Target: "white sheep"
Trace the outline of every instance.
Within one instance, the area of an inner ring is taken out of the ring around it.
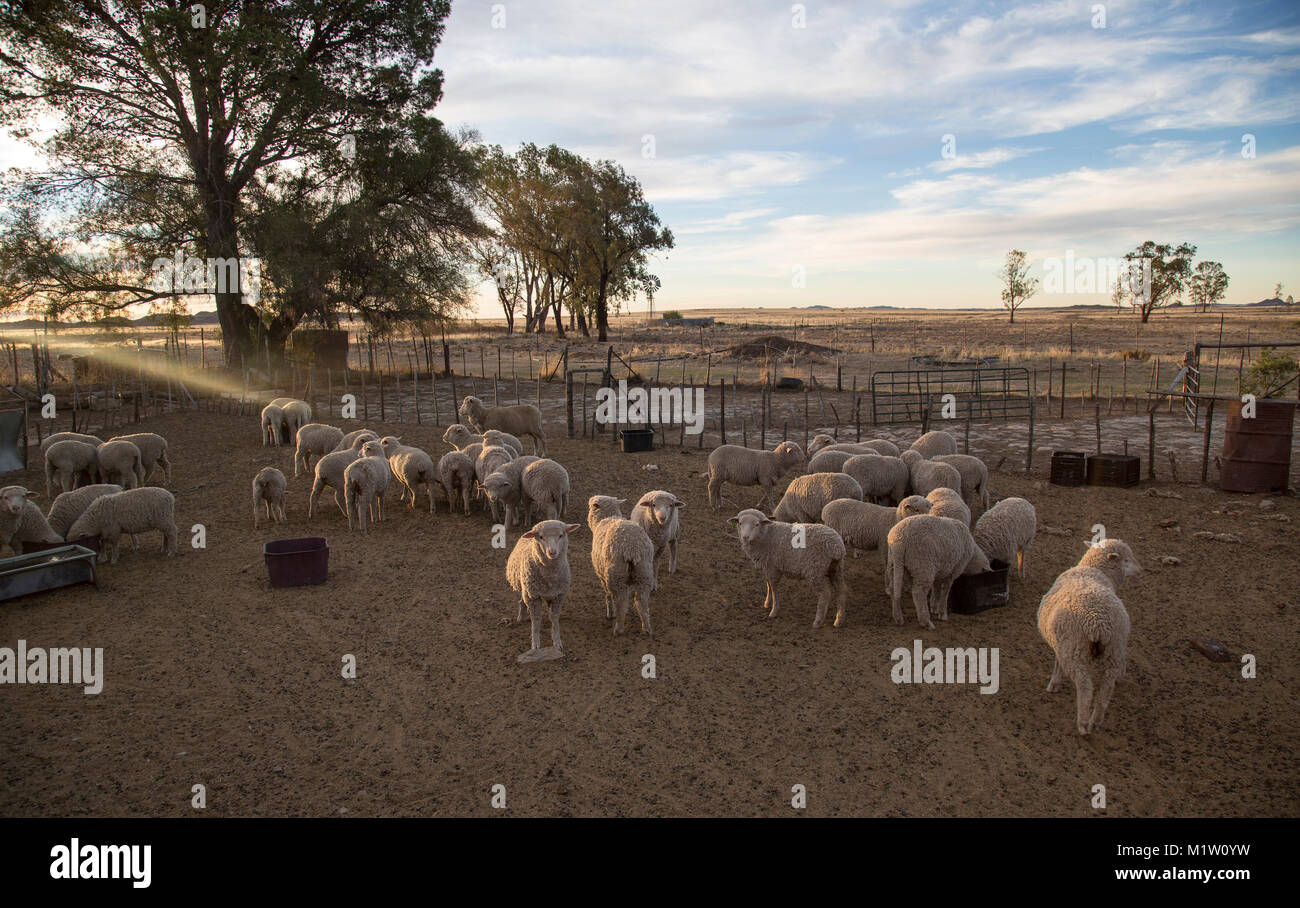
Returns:
[[[43,457],[50,446],[60,441],[79,441],[97,448],[104,442],[97,436],[73,432],[58,432],[45,437],[41,444],[41,452]]]
[[[903,624],[902,599],[905,588],[910,584],[918,621],[925,628],[934,629],[931,614],[947,620],[949,592],[956,578],[965,574],[975,574],[990,570],[989,560],[975,543],[968,526],[957,520],[926,514],[904,518],[889,531],[886,570],[887,588],[891,596],[895,623]]]
[[[861,500],[863,496],[860,485],[848,474],[836,472],[810,474],[798,477],[791,482],[772,516],[774,520],[793,523],[798,522],[814,523],[820,520],[822,509],[831,501],[841,498]]]
[[[474,463],[465,453],[458,451],[451,451],[441,457],[437,466],[438,481],[448,500],[450,510],[455,511],[458,498],[463,499],[464,513],[470,515],[470,502],[473,490],[474,478]]]
[[[525,505],[523,486],[523,473],[526,467],[542,459],[533,455],[526,455],[512,459],[484,478],[481,486],[494,508],[498,505],[503,508],[503,523],[508,528],[523,520]]]
[[[170,485],[172,480],[172,465],[168,457],[168,442],[163,436],[153,433],[136,433],[122,436],[116,436],[109,441],[129,441],[140,450],[142,460],[143,474],[141,481],[142,486],[149,479],[155,468],[163,470],[164,476],[163,485]]]
[[[99,497],[92,501],[68,531],[68,538],[99,535],[101,540],[100,562],[104,561],[111,551],[111,564],[118,562],[120,538],[123,533],[133,535],[159,529],[163,536],[163,552],[168,556],[176,555],[178,530],[174,517],[175,496],[164,488],[144,487]]]
[[[685,506],[685,502],[670,492],[659,490],[654,490],[643,495],[632,510],[631,519],[646,532],[654,547],[654,565],[657,579],[660,560],[666,551],[669,556],[668,573],[675,573],[680,535],[680,512]]]
[[[935,456],[929,459],[956,468],[961,477],[961,491],[963,499],[968,505],[973,514],[980,514],[989,507],[988,474],[988,467],[980,458],[970,455],[953,454]]]
[[[359,429],[345,434],[342,439],[334,449],[334,451],[339,452],[349,450],[358,450],[366,441],[373,440],[379,440],[380,436],[372,430],[368,429]]]
[[[528,609],[531,620],[531,649],[517,658],[519,662],[539,661],[560,656],[563,652],[559,621],[562,605],[570,590],[571,576],[568,560],[568,536],[580,528],[580,524],[567,525],[559,520],[545,520],[536,524],[518,539],[508,559],[506,573],[509,586],[521,596],[516,622],[522,621],[524,608]],[[543,606],[549,608],[552,636],[552,652],[548,653],[541,648],[540,632]]]
[[[308,517],[313,516],[315,503],[326,487],[333,488],[334,499],[341,512],[347,517],[347,511],[343,494],[344,490],[344,475],[347,467],[361,456],[359,449],[350,448],[339,451],[331,452],[318,460],[315,467],[313,486],[309,493],[308,510]],[[377,442],[376,438],[365,440],[362,444]]]
[[[567,470],[555,460],[543,459],[525,466],[522,475],[523,501],[525,512],[524,520],[526,524],[531,520],[534,506],[543,519],[559,519],[566,514],[571,482]]]
[[[55,543],[64,541],[63,536],[52,529],[45,516],[30,498],[39,494],[22,486],[7,486],[0,490],[0,546],[8,545],[20,554],[23,542]]]
[[[900,452],[896,445],[885,439],[871,439],[859,442],[836,442],[832,436],[822,433],[818,433],[809,444],[809,457],[824,451],[839,451],[854,454],[868,453],[873,452],[888,456],[898,456]]]
[[[1069,677],[1076,687],[1076,720],[1079,733],[1086,735],[1100,726],[1118,680],[1124,674],[1130,627],[1129,615],[1117,592],[1124,580],[1142,572],[1130,546],[1113,537],[1090,547],[1076,566],[1062,573],[1043,597],[1037,612],[1037,622],[1040,633],[1056,655],[1047,690],[1050,694],[1060,691],[1062,677]]]
[[[821,451],[809,459],[807,469],[808,473],[831,472],[842,471],[844,463],[855,455],[853,452],[841,451]]]
[[[971,524],[971,511],[959,493],[950,488],[942,487],[930,491],[925,498],[932,504],[929,513],[935,516],[946,517],[958,520],[969,528]]]
[[[48,522],[54,533],[65,539],[68,530],[75,521],[96,498],[123,491],[122,486],[114,484],[95,484],[81,487],[75,490],[63,493],[57,496],[51,505],[48,515]]]
[[[889,531],[902,517],[897,509],[847,498],[832,500],[823,507],[820,517],[822,523],[839,533],[846,549],[855,553],[877,551],[881,553],[882,568],[887,554],[887,539]]]
[[[940,455],[950,455],[958,453],[958,445],[955,437],[946,431],[940,430],[926,432],[912,444],[911,449],[927,459]]]
[[[280,446],[285,429],[286,419],[282,408],[274,404],[268,404],[262,410],[260,416],[260,422],[263,446]]]
[[[69,491],[76,487],[79,479],[84,479],[87,484],[98,482],[98,465],[97,448],[84,442],[69,440],[55,442],[45,452],[45,478],[47,490],[47,497],[51,495],[57,480],[58,488],[63,492]]]
[[[295,436],[296,444],[294,459],[294,477],[298,477],[300,465],[304,473],[311,473],[311,459],[313,455],[319,458],[338,449],[345,436],[342,430],[326,424],[309,423],[299,428]]]
[[[929,498],[918,495],[910,495],[902,499],[899,503],[896,510],[898,521],[907,517],[930,513],[933,505]]]
[[[312,408],[308,403],[299,399],[287,398],[276,398],[269,403],[280,408],[282,415],[282,431],[281,440],[286,444],[291,442],[296,438],[298,430],[311,422],[312,414]]]
[[[399,502],[405,500],[406,494],[410,495],[409,508],[415,508],[417,490],[422,483],[426,486],[431,514],[436,511],[435,500],[435,485],[437,481],[437,468],[429,454],[420,448],[402,444],[399,437],[388,436],[380,440],[392,472],[400,487]]]
[[[657,587],[654,562],[654,546],[645,530],[621,516],[621,507],[626,501],[608,496],[594,496],[589,499],[588,523],[593,535],[591,557],[593,568],[605,592],[606,618],[614,618],[613,634],[618,635],[625,633],[625,620],[630,601],[634,597],[644,633],[651,635],[650,595]]]
[[[913,449],[902,453],[901,460],[909,467],[910,483],[913,493],[923,496],[937,488],[945,487],[961,492],[962,488],[961,474],[956,468],[946,464],[928,460],[921,454]]]
[[[486,407],[476,396],[466,396],[458,411],[461,418],[483,433],[493,428],[520,438],[528,435],[533,441],[535,454],[546,457],[546,442],[542,427],[542,413],[536,406],[529,404],[508,406]]]
[[[392,474],[381,443],[369,440],[362,446],[359,457],[345,467],[343,479],[345,509],[351,530],[354,514],[361,533],[367,533],[366,515],[371,515],[373,522],[384,520],[384,496],[389,484]]]
[[[772,451],[756,450],[734,445],[722,445],[714,449],[708,457],[708,497],[710,506],[716,511],[720,508],[722,499],[721,492],[722,485],[727,482],[740,486],[762,485],[764,494],[757,505],[761,509],[774,500],[774,487],[785,474],[806,464],[806,459],[798,443],[785,441],[778,444]]]
[[[1022,498],[1011,497],[1000,501],[981,516],[975,526],[974,535],[975,541],[991,560],[998,560],[1010,565],[1014,560],[1019,578],[1024,580],[1026,551],[1036,535],[1037,525],[1036,510],[1030,502]]]
[[[113,439],[99,446],[96,450],[98,476],[101,482],[119,484],[123,490],[139,487],[143,482],[144,471],[141,452],[137,446],[131,442],[121,439]]]
[[[503,446],[513,450],[515,457],[522,455],[523,447],[520,439],[509,433],[493,429],[489,429],[482,434],[483,444]]]
[[[818,593],[817,611],[813,626],[817,628],[824,625],[827,609],[833,599],[837,607],[834,626],[841,627],[845,619],[844,542],[835,530],[819,524],[798,524],[776,521],[755,509],[744,509],[727,522],[736,528],[742,551],[761,572],[767,585],[763,607],[770,610],[766,618],[774,618],[780,609],[776,585],[784,576],[807,580]]]
[[[287,482],[286,478],[280,470],[270,467],[264,467],[257,473],[252,482],[252,502],[254,529],[258,527],[263,507],[267,518],[273,522],[282,522],[287,520],[285,509]]]
[[[477,483],[481,486],[486,477],[514,458],[513,449],[504,446],[484,444],[475,462],[475,475]],[[489,498],[488,503],[494,523],[499,520],[497,503]]]
[[[858,454],[850,457],[841,467],[841,471],[855,479],[862,489],[864,501],[869,500],[879,504],[895,505],[905,497],[910,483],[910,472],[906,464],[897,457],[875,454]]]
[[[447,428],[442,437],[443,442],[452,446],[459,450],[463,450],[470,445],[477,443],[481,444],[483,440],[483,435],[473,433],[469,427],[459,423],[454,423]]]

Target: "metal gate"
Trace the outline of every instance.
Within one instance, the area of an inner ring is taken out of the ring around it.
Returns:
[[[1021,367],[983,368],[972,367],[923,370],[875,372],[871,379],[873,421],[878,424],[912,423],[946,418],[1002,421],[1029,418],[1032,406],[1029,370]]]

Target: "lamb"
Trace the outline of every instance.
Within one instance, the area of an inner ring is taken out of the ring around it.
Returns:
[[[880,551],[883,565],[887,553],[887,536],[892,527],[904,516],[897,509],[846,498],[828,502],[823,508],[820,516],[822,523],[839,533],[847,550],[853,551],[856,557],[857,552]]]
[[[929,459],[935,462],[945,463],[957,469],[961,477],[961,492],[972,513],[981,513],[989,507],[988,476],[988,467],[981,459],[970,455],[953,454],[935,456]]]
[[[1076,566],[1062,573],[1043,597],[1037,612],[1039,633],[1055,653],[1054,668],[1046,690],[1050,693],[1060,691],[1062,677],[1070,677],[1076,688],[1076,721],[1079,734],[1087,735],[1100,726],[1118,680],[1124,674],[1130,627],[1129,615],[1117,592],[1124,580],[1142,572],[1130,546],[1114,538],[1090,547]]]
[[[85,478],[88,483],[96,483],[98,476],[98,467],[97,448],[84,442],[67,440],[52,444],[45,452],[45,473],[47,496],[50,496],[57,480],[60,490],[64,492],[69,491],[76,487],[78,478]]]
[[[404,500],[406,493],[410,493],[410,508],[415,509],[416,491],[421,484],[426,484],[431,514],[436,511],[435,500],[435,484],[437,480],[437,469],[430,455],[418,447],[401,445],[398,437],[389,436],[381,439],[381,446],[384,450],[392,473],[400,485],[399,501]]]
[[[103,444],[103,440],[96,436],[73,432],[58,432],[45,437],[41,444],[41,452],[43,457],[50,446],[60,441],[70,440],[83,442],[97,448]]]
[[[933,505],[929,498],[918,495],[905,496],[899,503],[896,510],[898,521],[910,516],[930,513]]]
[[[262,409],[260,417],[263,446],[280,446],[286,418],[282,408],[274,404],[268,404]]]
[[[531,519],[532,511],[536,506],[545,519],[558,519],[566,514],[570,485],[568,471],[555,460],[543,459],[525,466],[522,475],[522,484],[526,524]]]
[[[525,507],[525,501],[523,491],[523,472],[526,467],[542,459],[533,455],[527,455],[513,459],[506,463],[485,478],[482,484],[482,489],[494,507],[499,504],[503,509],[503,522],[507,528],[522,520]]]
[[[448,500],[450,510],[455,511],[457,497],[463,498],[464,512],[468,517],[470,513],[470,501],[473,489],[474,477],[474,463],[464,452],[452,451],[442,456],[437,466],[437,479]]]
[[[819,520],[823,508],[831,501],[841,498],[862,499],[862,488],[850,475],[836,472],[808,474],[792,481],[772,516],[777,521],[814,523]]]
[[[720,509],[722,499],[721,488],[726,481],[738,486],[762,485],[764,493],[757,506],[761,509],[772,500],[775,485],[786,473],[807,463],[800,445],[787,441],[777,445],[773,451],[755,450],[735,445],[721,445],[712,451],[708,459],[709,480],[708,485],[709,504],[716,511]]]
[[[836,442],[832,436],[819,432],[809,444],[809,457],[824,451],[840,451],[855,454],[869,453],[873,452],[888,456],[896,456],[900,453],[898,447],[888,440],[882,439],[874,439],[853,443],[846,442],[840,443]]]
[[[269,403],[282,411],[282,442],[287,443],[296,438],[298,430],[311,422],[312,412],[311,406],[303,400],[289,398],[276,398]]]
[[[345,510],[351,530],[354,513],[361,533],[367,533],[366,515],[370,514],[375,522],[382,521],[384,517],[383,499],[392,474],[381,443],[370,440],[362,446],[359,457],[345,468],[343,478]]]
[[[481,443],[494,444],[509,447],[514,449],[516,456],[522,454],[522,442],[514,435],[496,430],[489,430],[482,434],[475,434],[466,426],[462,424],[452,424],[446,431],[442,437],[442,441],[458,449],[463,450],[472,444]]]
[[[1015,560],[1019,577],[1022,581],[1025,576],[1025,555],[1036,534],[1037,520],[1035,507],[1025,499],[1012,497],[1000,501],[981,516],[975,525],[974,536],[976,542],[990,559],[1001,561],[1009,565]]]
[[[506,570],[507,581],[512,589],[521,596],[516,622],[522,621],[524,608],[528,609],[531,621],[531,649],[517,658],[520,663],[561,657],[563,653],[559,622],[561,608],[571,586],[571,575],[568,560],[568,536],[580,528],[580,524],[567,525],[557,520],[543,520],[520,536],[508,559]],[[552,647],[549,653],[542,649],[540,640],[541,614],[544,605],[549,609],[551,621]]]
[[[929,513],[935,516],[946,517],[958,520],[969,528],[971,524],[971,510],[962,499],[959,493],[949,488],[941,487],[930,492],[926,497],[931,504]]]
[[[264,507],[266,515],[272,522],[282,522],[287,520],[285,509],[287,480],[280,470],[270,467],[264,467],[257,473],[252,482],[252,501],[254,528],[258,527],[262,507]]]
[[[512,449],[503,446],[491,445],[484,445],[475,463],[475,471],[476,479],[480,487],[487,476],[494,472],[502,466],[514,459]],[[497,502],[489,498],[489,505],[494,523],[499,520]]]
[[[99,534],[101,541],[100,562],[111,552],[111,563],[116,564],[118,560],[120,538],[123,533],[133,535],[157,529],[163,533],[163,551],[168,556],[176,555],[178,531],[174,516],[175,497],[163,487],[144,487],[99,497],[93,500],[68,531],[68,539]]]
[[[63,536],[54,530],[36,505],[28,499],[38,494],[21,486],[7,486],[0,490],[0,545],[10,545],[16,553],[21,553],[23,542],[59,543],[64,541]]]
[[[686,503],[671,493],[661,490],[655,490],[644,494],[633,508],[631,517],[632,521],[644,530],[654,546],[654,566],[657,584],[659,562],[666,551],[669,555],[668,573],[675,573],[680,532],[680,511]]]
[[[962,491],[961,475],[955,467],[947,464],[926,460],[920,453],[914,450],[904,451],[900,459],[909,467],[910,481],[913,492],[918,495],[927,495],[936,488],[946,487],[958,492]]]
[[[604,496],[594,496],[589,499],[588,523],[593,533],[591,556],[593,568],[604,589],[606,602],[606,618],[614,618],[613,634],[618,635],[625,633],[625,620],[630,600],[634,595],[644,634],[651,635],[650,595],[657,587],[654,559],[654,546],[645,530],[621,516],[621,507],[625,500]]]
[[[904,588],[910,581],[918,622],[927,629],[933,629],[932,614],[946,621],[948,614],[948,597],[952,585],[958,576],[991,570],[988,558],[976,545],[968,527],[957,520],[926,514],[904,518],[889,531],[885,579],[892,599],[894,621],[903,624],[902,599]]]
[[[535,454],[546,457],[546,441],[542,429],[542,413],[536,406],[525,404],[510,406],[485,407],[481,400],[473,396],[466,396],[459,409],[459,416],[481,432],[491,429],[496,429],[519,437],[528,436],[533,440]]]
[[[841,471],[845,462],[855,455],[851,452],[841,451],[822,451],[809,459],[807,469],[808,473],[829,472]]]
[[[119,440],[132,442],[140,451],[144,473],[141,479],[142,486],[157,468],[162,469],[164,473],[164,485],[170,485],[172,480],[171,470],[172,466],[168,458],[168,442],[163,436],[153,433],[138,433],[114,437],[111,441]]]
[[[367,440],[379,440],[380,436],[372,430],[366,429],[359,429],[345,434],[342,439],[334,449],[335,453],[347,450],[358,450]]]
[[[956,438],[946,431],[937,430],[927,432],[921,436],[912,444],[911,449],[927,459],[940,455],[950,455],[958,453]]]
[[[115,439],[101,445],[96,449],[98,477],[105,483],[111,482],[120,485],[124,490],[134,488],[142,484],[144,473],[141,451],[132,442],[121,439]]]
[[[772,520],[756,509],[744,509],[728,521],[731,526],[736,527],[742,551],[762,573],[766,584],[766,595],[762,607],[771,609],[766,618],[774,618],[780,609],[776,585],[782,577],[790,577],[807,580],[818,593],[817,611],[813,625],[816,629],[824,625],[827,609],[833,598],[838,606],[833,626],[841,627],[845,619],[844,542],[833,528],[816,524],[796,524]],[[802,530],[803,547],[795,547],[792,543]]]
[[[341,429],[325,424],[309,423],[299,428],[296,435],[296,447],[294,459],[294,473],[295,479],[299,474],[299,466],[306,473],[311,473],[311,459],[313,455],[319,458],[338,449],[345,437]]]
[[[317,499],[327,486],[334,490],[334,499],[341,512],[346,516],[347,511],[342,494],[344,490],[344,475],[347,467],[361,456],[359,449],[348,449],[332,452],[319,459],[316,464],[312,489],[309,494],[308,517],[312,516]],[[373,439],[362,443],[367,445],[379,439]]]
[[[102,496],[123,491],[122,486],[114,484],[95,484],[81,487],[73,491],[62,493],[54,499],[48,514],[48,520],[51,530],[62,538],[67,539],[67,531],[93,500]]]
[[[861,454],[850,457],[841,467],[841,471],[854,478],[863,490],[863,500],[871,500],[876,503],[893,505],[901,501],[906,495],[910,480],[910,472],[906,464],[898,457],[870,454]]]

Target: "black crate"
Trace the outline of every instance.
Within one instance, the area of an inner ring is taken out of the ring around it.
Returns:
[[[949,598],[949,612],[961,614],[974,614],[993,608],[1007,605],[1009,600],[1009,565],[1005,562],[995,560],[991,562],[992,570],[973,575],[964,575],[957,578],[951,588]]]
[[[623,453],[647,451],[653,450],[654,430],[646,428],[638,429],[623,429],[619,434]]]
[[[287,587],[323,584],[328,578],[328,560],[329,548],[325,537],[305,537],[301,538],[274,540],[264,544],[264,554],[270,582],[273,587]]]
[[[1140,483],[1141,462],[1139,457],[1135,455],[1107,454],[1098,454],[1087,457],[1086,480],[1089,485],[1105,485],[1121,487],[1131,487]]]
[[[1086,468],[1086,453],[1078,451],[1055,451],[1052,456],[1050,476],[1050,483],[1065,486],[1079,486],[1084,484]]]

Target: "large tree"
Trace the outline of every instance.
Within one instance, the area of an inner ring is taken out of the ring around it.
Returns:
[[[1176,304],[1184,292],[1192,274],[1192,261],[1196,252],[1196,246],[1185,242],[1176,246],[1147,241],[1124,256],[1126,267],[1122,276],[1129,294],[1130,304],[1138,314],[1142,323],[1147,323],[1153,311]]]
[[[1037,291],[1039,284],[1038,278],[1029,277],[1029,268],[1025,251],[1012,249],[1008,252],[1003,266],[997,274],[1003,286],[1001,297],[1004,307],[1008,310],[1011,324],[1014,324],[1015,311],[1025,304]]]
[[[167,296],[136,276],[142,264],[184,250],[215,261],[249,256],[249,197],[283,170],[326,167],[346,149],[433,108],[441,97],[442,73],[431,65],[450,8],[447,0],[219,0],[193,5],[172,0],[65,0],[45,3],[0,4],[0,95],[3,125],[31,126],[46,118],[59,124],[41,149],[53,165],[48,172],[28,175],[9,192],[11,245],[24,264],[20,289],[62,308],[96,305],[118,308]],[[214,294],[228,362],[257,342],[260,314],[236,287]],[[410,237],[389,237],[399,246]]]
[[[1216,303],[1224,298],[1230,281],[1220,262],[1203,261],[1198,264],[1188,282],[1188,296],[1194,307],[1199,306],[1203,312]]]

